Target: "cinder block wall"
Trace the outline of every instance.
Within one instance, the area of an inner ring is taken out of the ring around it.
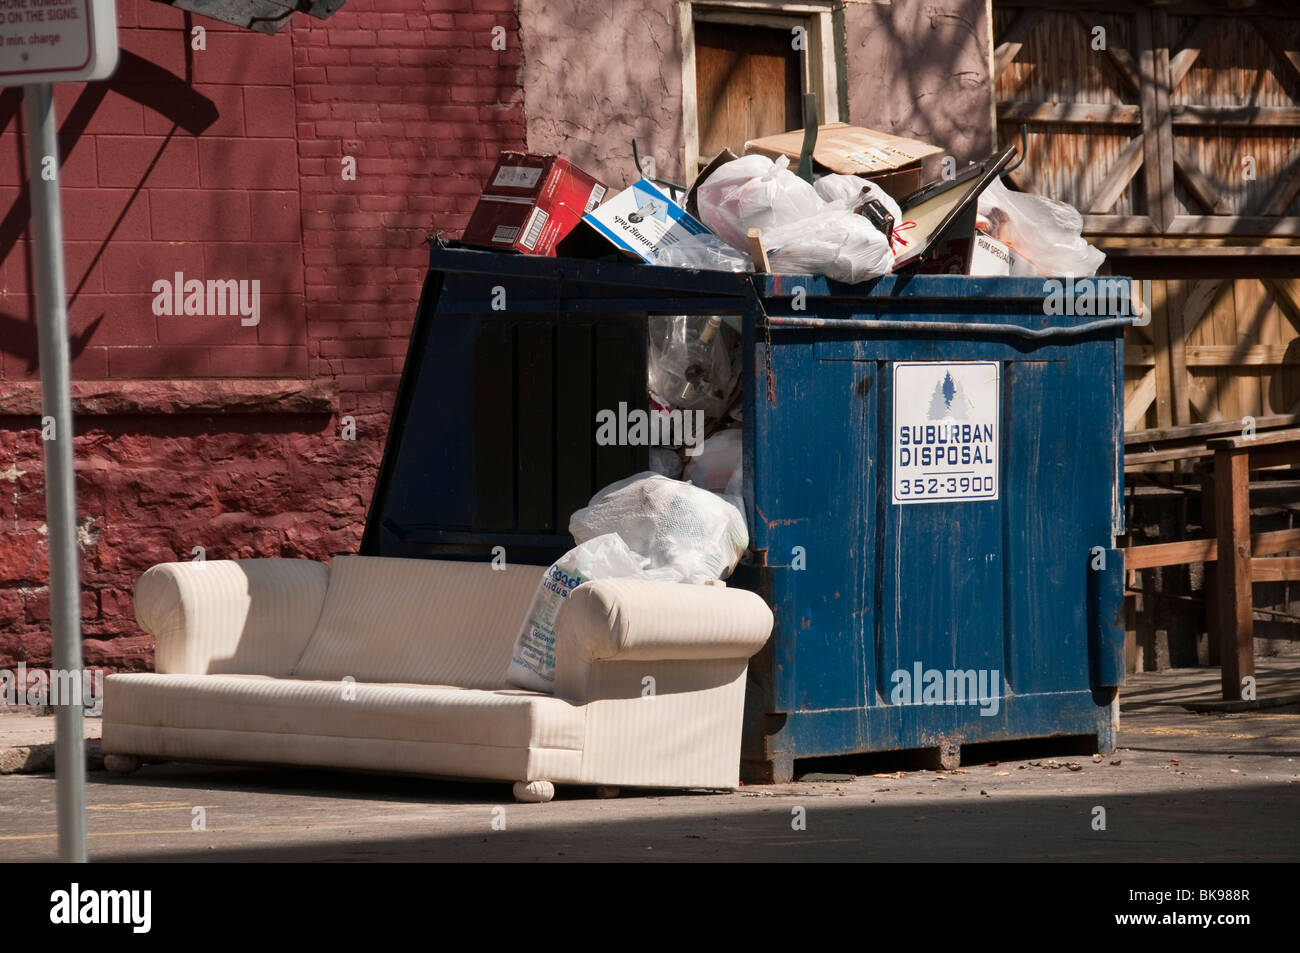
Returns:
[[[153,642],[133,624],[129,594],[139,573],[157,561],[192,557],[307,556],[356,552],[424,271],[426,234],[459,234],[499,150],[524,146],[519,39],[513,0],[352,0],[325,23],[301,16],[274,38],[243,31],[148,0],[117,0],[123,63],[108,82],[60,85],[57,93],[77,435],[76,446],[86,660],[118,669],[150,668]],[[49,662],[49,612],[35,314],[20,91],[0,92],[0,667]],[[250,327],[237,315],[156,315],[155,281],[187,279],[259,281],[261,321]],[[344,417],[355,421],[356,440],[342,440]],[[355,177],[345,177],[345,156],[355,160]],[[202,26],[203,50],[191,30]]]

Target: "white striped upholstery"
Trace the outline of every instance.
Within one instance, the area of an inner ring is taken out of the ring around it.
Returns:
[[[157,672],[198,674],[229,673],[288,675],[314,633],[324,600],[329,570],[321,563],[295,559],[255,559],[163,563],[146,570],[135,587],[134,602],[137,623],[157,639],[155,665]]]
[[[316,631],[292,674],[307,679],[337,679],[348,675],[362,682],[407,682],[489,689],[506,688],[503,678],[520,625],[540,582],[544,567],[511,564],[503,571],[494,570],[489,563],[338,555],[331,564],[328,592]]]
[[[757,595],[724,587],[606,579],[581,586],[567,600],[557,622],[555,696],[504,687],[501,680],[521,622],[542,577],[543,567],[513,566],[500,573],[485,563],[341,556],[329,568],[297,559],[167,564],[150,569],[136,586],[137,619],[158,637],[158,673],[113,674],[106,681],[102,751],[158,757],[316,765],[458,777],[671,787],[734,788],[738,779],[747,658],[763,646],[772,626],[772,613]]]
[[[204,676],[131,673],[109,676],[114,686],[111,701],[106,697],[105,718],[112,724],[254,732],[269,730],[285,734],[309,734],[345,738],[366,738],[523,748],[534,747],[582,748],[584,709],[548,695],[517,690],[491,692],[462,689],[458,687],[409,684],[369,684],[239,675]]]

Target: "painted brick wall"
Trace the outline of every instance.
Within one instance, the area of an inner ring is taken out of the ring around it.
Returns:
[[[352,0],[325,23],[301,16],[276,38],[248,33],[147,0],[118,0],[123,61],[113,80],[58,89],[70,328],[72,337],[84,623],[87,661],[115,668],[148,668],[153,646],[131,619],[130,591],[141,572],[157,561],[189,558],[197,545],[211,558],[285,555],[318,558],[357,549],[424,270],[424,238],[435,231],[458,235],[499,150],[524,146],[518,29],[512,0]],[[48,595],[35,332],[20,98],[11,90],[0,94],[0,667],[49,662]],[[178,272],[188,278],[260,281],[260,323],[245,327],[237,316],[154,315],[153,283]],[[340,440],[340,419],[355,418],[357,440]],[[190,27],[205,27],[206,50],[192,49]],[[491,48],[495,27],[504,28],[505,52]],[[344,157],[355,160],[355,178],[344,178]]]

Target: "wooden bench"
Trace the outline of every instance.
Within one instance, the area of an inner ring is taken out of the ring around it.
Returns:
[[[1219,644],[1223,698],[1228,702],[1242,699],[1243,680],[1254,675],[1252,586],[1254,582],[1300,580],[1300,556],[1277,555],[1300,550],[1300,528],[1250,535],[1249,472],[1280,466],[1300,466],[1300,426],[1262,432],[1212,437],[1199,446],[1157,449],[1134,455],[1143,458],[1135,465],[1213,457],[1213,470],[1204,476],[1203,519],[1210,538],[1129,547],[1125,551],[1125,569],[1134,570],[1193,563],[1206,563],[1207,627]],[[1126,456],[1126,471],[1132,458]]]

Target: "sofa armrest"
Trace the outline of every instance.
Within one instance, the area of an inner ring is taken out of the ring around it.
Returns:
[[[597,580],[578,586],[566,601],[557,622],[557,657],[572,654],[585,661],[623,661],[747,659],[759,651],[771,634],[773,614],[762,598],[751,592],[718,585],[695,585],[630,578]]]
[[[135,617],[142,629],[156,637],[155,670],[161,673],[289,675],[315,630],[324,603],[329,571],[323,563],[306,560],[273,558],[162,563],[147,570],[136,584],[134,595]]]

